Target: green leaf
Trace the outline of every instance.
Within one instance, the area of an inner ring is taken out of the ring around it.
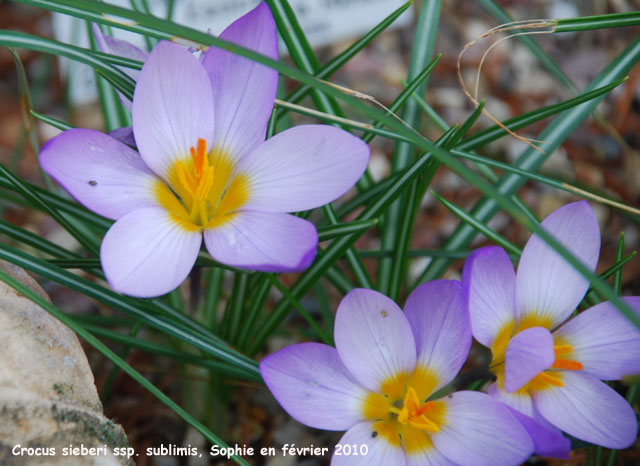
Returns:
[[[441,0],[424,0],[419,11],[408,71],[408,81],[412,80],[426,68],[434,52],[441,8]],[[400,239],[399,235],[408,233],[411,229],[403,225],[403,220],[413,215],[412,211],[415,203],[416,191],[415,186],[390,206],[384,216],[381,243],[381,249],[394,249],[400,240],[406,242],[406,238]],[[400,285],[403,263],[399,264],[392,259],[383,258],[379,263],[378,272],[378,290],[392,299],[396,298]],[[395,150],[392,159],[392,172],[396,172],[408,166],[415,153],[415,146],[409,143],[396,143]],[[409,100],[403,108],[402,119],[412,128],[419,128],[420,113],[418,107],[413,100]],[[427,82],[426,80],[417,88],[416,92],[422,96],[426,90]]]

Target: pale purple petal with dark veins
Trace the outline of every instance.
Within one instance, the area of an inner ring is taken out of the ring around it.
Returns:
[[[215,148],[224,152],[234,160],[238,160],[249,153],[265,139],[266,127],[273,108],[277,87],[278,71],[225,50],[212,46],[204,55],[202,65],[207,71],[213,91],[213,102],[215,110]],[[276,26],[267,4],[263,2],[254,9],[234,22],[219,37],[277,60],[278,50]]]
[[[478,249],[471,254],[467,259],[464,266],[462,281],[466,301],[468,306],[473,336],[485,346],[490,347],[498,333],[510,324],[513,325],[515,318],[515,272],[512,264],[506,252],[500,247],[491,246]]]
[[[218,226],[205,229],[204,236],[207,249],[213,258],[222,263],[237,267],[267,272],[297,272],[308,268],[315,256],[317,244],[317,232],[313,224],[301,218],[292,215],[280,213],[268,213],[253,211],[242,211],[231,215],[230,219]]]
[[[123,216],[109,229],[103,240],[100,253],[102,266],[110,286],[118,292],[137,297],[152,297],[165,294],[173,290],[186,279],[196,260],[203,238],[199,231],[186,231],[182,226],[171,219],[169,214],[164,209],[156,207],[138,209]]]
[[[631,446],[636,439],[638,426],[636,417],[633,410],[622,396],[604,383],[589,375],[582,372],[563,371],[561,379],[564,385],[563,387],[552,386],[532,393],[535,406],[543,417],[555,426],[573,436],[582,440],[609,448],[622,449]]]
[[[371,435],[375,430],[372,423],[368,422],[364,422],[354,426],[348,430],[340,440],[334,451],[330,466],[406,466],[405,454],[400,447],[392,445],[382,435]],[[354,448],[358,450],[358,454],[354,454],[352,450]],[[337,455],[335,450],[339,450],[343,454]],[[345,450],[352,454],[344,454]],[[366,452],[366,454],[360,454]]]
[[[345,430],[364,420],[362,412],[363,402],[369,392],[354,380],[340,359],[335,348],[317,343],[303,343],[286,347],[264,358],[260,365],[260,371],[267,386],[283,408],[294,418],[304,424],[318,429],[335,430]]]
[[[555,360],[554,345],[554,340],[549,330],[539,327],[534,327],[522,331],[516,334],[509,342],[506,350],[505,363],[505,391],[512,392],[518,390],[528,383],[532,378],[552,366]]]
[[[439,431],[431,434],[433,444],[445,456],[458,464],[480,466],[510,466],[521,463],[533,453],[533,442],[527,432],[506,406],[489,396],[478,392],[460,391],[437,401],[446,403],[445,420]]]
[[[435,371],[439,377],[438,384],[434,391],[451,381],[457,374],[467,358],[471,342],[471,332],[468,313],[464,305],[462,288],[459,282],[447,280],[438,280],[423,284],[416,288],[408,298],[404,309],[406,317],[410,324],[415,338],[418,355],[418,364]]]
[[[190,147],[196,148],[200,138],[206,141],[207,149],[210,150],[213,139],[214,116],[212,91],[206,72],[198,60],[184,48],[166,41],[161,41],[154,48],[145,62],[135,89],[132,110],[133,128],[137,145],[143,160],[158,175],[169,181],[169,171],[177,160],[191,158]]]
[[[402,311],[391,299],[376,291],[363,289],[354,289],[345,296],[339,305],[336,316],[334,337],[339,355],[350,373],[363,385],[372,391],[379,392],[383,383],[402,375],[410,375],[416,366],[416,348],[411,328]]]
[[[42,169],[57,181],[77,200],[91,210],[109,219],[117,219],[129,212],[140,208],[158,205],[153,190],[155,185],[159,180],[147,167],[137,152],[117,140],[98,131],[87,129],[70,129],[51,139],[42,147],[39,158]]]
[[[499,387],[499,381],[488,386],[488,394],[507,406],[527,431],[533,440],[535,447],[535,453],[544,456],[548,456],[560,458],[566,458],[569,454],[571,447],[570,442],[562,435],[561,431],[552,425],[541,416],[534,407],[532,397],[524,390],[512,393],[508,393]]]
[[[629,375],[640,374],[640,330],[618,311],[616,307],[610,302],[603,302],[579,314],[554,332],[554,337],[558,338],[561,342],[572,346],[573,351],[564,357],[580,362],[583,366],[584,371],[601,380],[617,380]],[[640,315],[640,296],[621,298]]]
[[[520,317],[531,315],[551,319],[551,328],[556,327],[567,319],[581,301],[587,290],[589,283],[577,270],[535,234],[526,243],[518,267],[516,281],[516,309]],[[595,270],[600,250],[600,236],[599,227],[592,208],[586,201],[578,201],[561,207],[548,216],[541,224],[557,240],[585,264],[591,271]]]
[[[346,192],[355,184],[365,170],[369,160],[369,147],[360,139],[343,130],[325,125],[303,125],[288,129],[269,139],[240,161],[237,167],[237,173],[246,174],[249,178],[250,197],[243,209],[251,209],[275,212],[293,212],[306,210],[318,207],[332,201]]]

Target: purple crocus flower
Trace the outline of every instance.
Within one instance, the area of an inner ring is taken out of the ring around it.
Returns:
[[[311,427],[329,430],[347,430],[339,444],[355,446],[357,455],[334,455],[331,465],[374,466],[489,465],[493,466],[521,464],[533,451],[531,438],[505,405],[482,393],[470,391],[460,391],[435,400],[430,397],[454,378],[467,357],[471,341],[470,327],[459,282],[440,280],[421,285],[408,298],[404,313],[393,301],[376,291],[361,289],[352,290],[340,303],[335,320],[335,348],[323,344],[303,343],[287,347],[265,358],[260,365],[260,371],[268,387],[285,410],[298,421]]]
[[[640,331],[615,309],[611,303],[604,302],[584,311],[567,321],[586,293],[589,283],[567,262],[534,234],[524,248],[516,274],[505,251],[498,247],[485,247],[474,252],[464,265],[463,280],[474,338],[492,350],[491,370],[497,375],[497,381],[489,387],[489,393],[513,408],[534,439],[537,452],[542,455],[566,457],[571,446],[558,429],[585,441],[611,448],[625,448],[633,443],[637,434],[637,421],[632,409],[620,395],[600,380],[618,380],[627,375],[640,373]],[[592,270],[596,267],[600,246],[599,228],[593,211],[585,200],[563,206],[542,221],[542,226]],[[627,297],[625,302],[636,310],[640,310],[640,297]]]
[[[87,129],[70,129],[46,143],[39,159],[44,169],[84,205],[103,216],[117,220],[105,236],[101,248],[101,262],[109,284],[118,291],[138,297],[160,296],[176,287],[186,278],[200,251],[202,237],[211,256],[223,264],[255,270],[273,272],[299,271],[308,267],[314,258],[318,235],[312,223],[286,212],[304,211],[330,202],[351,188],[363,172],[369,160],[369,148],[361,140],[340,129],[322,125],[308,125],[291,128],[265,141],[266,126],[274,104],[277,84],[277,71],[218,48],[209,49],[200,62],[188,50],[169,42],[159,42],[147,58],[138,78],[132,105],[133,130],[138,152],[112,137]],[[264,2],[224,30],[221,37],[277,59],[276,27],[269,9]]]

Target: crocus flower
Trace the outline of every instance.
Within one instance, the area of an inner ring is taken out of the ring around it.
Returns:
[[[421,285],[409,296],[404,312],[390,299],[373,290],[354,289],[340,302],[335,321],[335,348],[319,343],[303,343],[287,347],[263,359],[259,368],[266,384],[283,408],[299,422],[315,428],[330,430],[347,430],[339,444],[355,447],[357,455],[333,455],[332,465],[404,466],[453,465],[516,465],[526,459],[534,449],[531,439],[506,406],[485,394],[471,391],[460,391],[435,400],[430,397],[454,378],[467,357],[471,341],[470,328],[459,282],[442,280]]]
[[[632,409],[620,395],[600,380],[618,380],[627,375],[640,373],[640,331],[615,309],[611,303],[603,302],[569,319],[587,291],[589,284],[573,267],[534,234],[524,248],[516,274],[505,251],[498,247],[485,247],[474,252],[464,265],[463,280],[474,338],[492,350],[491,368],[497,376],[497,381],[489,387],[489,393],[512,407],[532,435],[539,455],[566,456],[570,448],[569,441],[563,438],[558,429],[585,441],[611,448],[625,448],[632,444],[637,434],[637,421]],[[563,206],[542,221],[542,226],[592,270],[596,267],[600,246],[600,235],[594,212],[585,200]],[[626,303],[636,310],[640,310],[640,297],[625,298]]]
[[[277,71],[218,48],[210,48],[201,61],[181,46],[160,41],[147,58],[138,78],[132,105],[133,132],[139,153],[113,137],[87,129],[69,129],[48,142],[39,154],[42,167],[87,208],[116,221],[105,235],[100,252],[102,265],[109,284],[118,291],[140,297],[160,296],[176,287],[186,278],[200,251],[202,237],[211,256],[221,263],[253,270],[273,272],[299,271],[309,266],[315,254],[318,233],[312,223],[287,213],[315,208],[343,195],[358,179],[368,163],[369,149],[361,140],[340,129],[322,125],[306,125],[288,129],[265,141],[266,128],[274,103],[277,84]],[[277,59],[276,27],[269,9],[264,2],[224,30],[220,37]]]

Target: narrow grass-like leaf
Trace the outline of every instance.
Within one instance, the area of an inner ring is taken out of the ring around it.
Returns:
[[[440,60],[441,54],[438,54],[414,79],[409,82],[403,90],[394,100],[389,106],[389,111],[394,112],[398,111],[405,103],[424,83]],[[376,134],[386,135],[384,133],[374,132],[382,126],[379,122],[374,125],[374,129],[368,130],[362,138],[364,141],[368,143],[372,141]],[[410,142],[405,139],[400,139],[406,142]]]
[[[516,131],[548,117],[553,116],[580,104],[602,96],[606,94],[628,80],[627,76],[612,83],[581,94],[573,98],[567,100],[561,103],[542,107],[522,115],[506,120],[502,124],[511,131]],[[481,147],[507,134],[503,128],[497,125],[494,125],[471,136],[463,140],[456,148],[462,150],[467,150]]]
[[[51,314],[111,361],[178,415],[187,423],[199,432],[209,441],[224,448],[228,448],[225,442],[218,437],[156,387],[89,332],[75,322],[68,316],[24,285],[16,280],[4,271],[0,270],[0,279]],[[238,456],[232,457],[236,463],[246,466],[251,466],[245,460]]]
[[[181,351],[153,342],[148,341],[138,337],[134,337],[111,330],[106,329],[102,326],[87,324],[80,324],[87,330],[93,334],[104,339],[159,356],[163,357],[167,357],[177,361],[203,367],[218,373],[222,373],[231,377],[258,382],[263,381],[259,376],[236,370],[234,366],[214,360],[201,357],[193,353],[189,353]]]
[[[395,20],[411,6],[412,2],[411,0],[397,9],[359,39],[352,44],[345,50],[331,60],[318,71],[315,76],[320,79],[327,79],[346,64],[352,58],[366,46],[382,32],[386,30]],[[311,87],[307,85],[303,85],[296,89],[288,96],[284,100],[294,103],[298,102],[310,93]]]
[[[595,108],[604,96],[600,96],[579,105],[558,116],[537,138],[545,142],[540,146],[544,154],[530,148],[524,151],[513,165],[527,171],[536,171],[546,159]],[[585,92],[619,81],[640,58],[640,39],[636,39],[624,50],[617,57],[597,78],[593,80]],[[457,250],[467,248],[477,231],[467,224],[458,227],[442,246],[444,250]],[[495,199],[485,198],[477,203],[470,213],[478,222],[485,223],[499,210],[498,204]],[[504,195],[513,195],[524,183],[526,179],[516,174],[505,173],[496,185],[497,192]],[[419,279],[418,284],[439,277],[451,262],[445,258],[435,258],[427,267]]]
[[[99,244],[94,241],[93,238],[84,235],[52,206],[47,202],[46,198],[39,195],[39,193],[32,189],[18,177],[11,173],[7,168],[0,164],[0,174],[21,194],[30,202],[35,206],[46,212],[77,240],[81,244],[94,255],[98,255],[99,251]]]
[[[273,285],[284,295],[286,300],[295,308],[297,309],[300,314],[309,324],[318,336],[325,344],[330,345],[334,344],[332,340],[321,327],[317,324],[313,318],[308,312],[285,286],[281,284],[279,280],[272,274],[268,274],[267,276]]]
[[[436,193],[432,192],[435,198],[439,200],[444,206],[463,221],[467,223],[490,240],[502,247],[509,253],[513,254],[519,257],[523,251],[501,235],[482,223],[478,222],[465,211]]]
[[[74,126],[55,118],[47,116],[37,112],[32,109],[30,112],[34,117],[43,122],[63,131],[74,128]]]
[[[23,244],[26,244],[54,257],[64,257],[70,259],[80,258],[80,256],[56,244],[49,241],[41,236],[0,219],[0,234],[4,234],[14,239]]]
[[[217,323],[217,313],[224,277],[224,270],[217,267],[211,267],[206,280],[205,298],[204,300],[202,313],[203,317],[202,320],[206,328],[211,330],[215,330]]]
[[[557,19],[553,28],[554,33],[572,32],[599,29],[620,27],[635,26],[640,25],[640,12],[630,12],[609,14],[580,17]]]
[[[164,316],[149,312],[133,299],[122,296],[65,270],[61,269],[8,246],[0,243],[0,258],[26,269],[36,274],[57,282],[136,318],[145,324],[162,332],[175,337],[199,349],[205,353],[236,365],[239,369],[254,373],[257,371],[256,362],[237,352],[218,340],[206,337],[202,333],[198,333],[182,324],[168,319]],[[158,305],[158,309],[162,308]]]
[[[247,288],[249,276],[246,274],[240,274],[235,277],[233,290],[231,296],[231,301],[228,310],[230,313],[230,325],[228,333],[229,338],[226,340],[234,344],[237,342],[238,336],[240,329],[240,324],[243,319],[243,312],[245,304],[245,300],[247,292]]]
[[[319,242],[330,240],[335,238],[341,236],[353,233],[361,233],[377,225],[379,219],[375,218],[375,219],[356,221],[336,224],[334,225],[318,228],[318,232]]]
[[[66,57],[70,59],[75,60],[93,67],[99,74],[125,94],[125,97],[132,99],[135,82],[126,74],[112,65],[101,60],[95,55],[83,48],[59,42],[51,39],[40,37],[17,31],[0,30],[0,45],[18,48],[22,48]]]
[[[441,0],[424,0],[419,11],[410,59],[407,80],[411,81],[426,68],[433,55],[438,28],[441,6]],[[402,227],[404,217],[411,216],[416,195],[415,186],[388,208],[384,216],[381,243],[381,249],[391,249],[396,247],[401,228],[406,232]],[[403,267],[390,259],[384,258],[379,262],[378,271],[378,291],[389,296],[392,288],[396,291],[399,287],[398,282],[401,273],[393,268]],[[396,143],[392,159],[391,172],[397,172],[407,167],[415,154],[415,146],[409,143]],[[409,100],[403,108],[402,118],[411,128],[419,128],[420,111],[413,100]],[[416,93],[423,95],[428,84],[425,79],[416,89]],[[392,285],[392,279],[397,281]]]

